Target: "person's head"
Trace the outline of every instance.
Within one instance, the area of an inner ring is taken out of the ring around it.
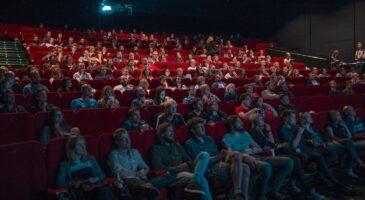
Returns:
[[[5,71],[4,77],[4,81],[9,84],[12,85],[15,83],[15,76],[14,72],[10,71],[6,72]]]
[[[41,79],[38,71],[32,71],[30,74],[30,76],[32,83],[36,84],[40,83],[40,81]]]
[[[165,113],[168,115],[172,115],[176,114],[176,110],[177,106],[176,102],[172,99],[169,99],[164,102]]]
[[[356,48],[358,49],[362,49],[362,42],[358,41],[356,44]]]
[[[146,92],[145,91],[141,86],[138,86],[134,88],[134,93],[136,98],[143,100],[145,99]]]
[[[265,83],[266,86],[268,90],[273,91],[275,88],[275,83],[273,81],[269,81]]]
[[[300,117],[300,121],[301,125],[311,125],[313,123],[313,119],[310,113],[309,112],[305,112],[301,114]]]
[[[225,93],[228,94],[235,94],[235,84],[234,83],[230,83],[226,86],[225,91]]]
[[[168,123],[162,123],[157,127],[157,131],[156,132],[158,137],[160,141],[160,142],[173,143],[174,143],[174,128],[172,124]]]
[[[194,110],[194,111],[198,111],[199,112],[203,111],[203,100],[200,98],[195,98],[195,99],[192,105]]]
[[[340,120],[341,122],[342,118],[340,112],[337,110],[330,110],[328,113],[328,121],[334,124],[337,124]]]
[[[81,93],[83,97],[91,97],[92,93],[92,87],[88,84],[83,84],[81,87]]]
[[[65,91],[71,91],[71,90],[73,86],[72,80],[68,77],[64,77],[64,79],[62,81],[62,90]]]
[[[246,84],[245,86],[244,84],[244,88],[246,92],[246,93],[251,94],[253,93],[254,88],[253,84]]]
[[[105,100],[107,100],[113,98],[114,98],[114,92],[112,87],[110,86],[105,86],[102,91],[101,94],[101,98]]]
[[[48,112],[48,123],[50,127],[54,127],[57,123],[58,124],[64,123],[64,115],[61,110],[60,108],[54,106],[54,107],[51,108]]]
[[[345,86],[346,88],[351,89],[352,89],[353,85],[353,83],[352,82],[348,80],[347,82],[346,80]]]
[[[165,76],[163,75],[158,78],[158,82],[159,86],[165,86],[165,85],[167,81]]]
[[[346,117],[348,117],[355,118],[356,117],[356,113],[355,109],[351,106],[350,105],[346,105],[345,107],[344,105],[343,112]]]
[[[286,82],[282,82],[280,85],[281,91],[289,91],[288,83]]]
[[[285,52],[286,58],[290,59],[291,57],[291,56],[290,52],[286,52],[286,54]]]
[[[177,76],[182,77],[183,77],[183,69],[179,67],[179,68],[176,69],[176,72]]]
[[[251,106],[252,98],[251,100],[251,95],[249,93],[245,93],[241,95],[240,98],[241,105],[242,105],[246,108],[250,108]]]
[[[284,111],[284,112],[282,116],[283,122],[287,125],[291,126],[295,126],[296,124],[296,117],[294,112],[289,110],[288,110]]]
[[[139,123],[140,121],[140,110],[138,108],[134,107],[133,107],[129,109],[128,112],[128,119],[133,123]]]
[[[47,91],[43,89],[39,90],[35,93],[34,99],[35,97],[36,102],[41,103],[46,103],[47,101]]]
[[[201,76],[197,77],[197,85],[200,85],[198,86],[205,84],[205,77],[204,76]]]
[[[143,88],[145,90],[147,90],[149,88],[149,84],[147,80],[143,78],[143,80],[142,78],[139,82],[139,86]]]
[[[127,76],[123,76],[123,74],[120,78],[120,84],[123,86],[127,86],[129,81],[128,77]]]
[[[159,86],[156,88],[155,99],[157,102],[163,102],[166,96],[166,92],[164,88],[160,86]]]
[[[79,156],[81,161],[87,160],[88,156],[88,154],[86,148],[86,143],[84,138],[80,136],[70,136],[67,141],[66,146],[66,152],[67,158],[69,163],[74,163],[77,159]]]
[[[336,89],[337,85],[335,80],[330,80],[332,81],[328,81],[330,82],[328,83],[330,88],[332,89]]]
[[[210,88],[208,84],[202,84],[204,85],[200,85],[199,90],[200,88],[201,94],[202,96],[207,95],[211,94],[210,93]]]
[[[195,117],[191,119],[187,122],[187,125],[191,134],[196,137],[204,137],[206,133],[205,132],[205,127],[204,125],[206,121],[203,119],[199,117]]]
[[[81,62],[79,63],[78,64],[78,68],[77,68],[79,73],[84,73],[85,71],[85,64]]]
[[[195,96],[196,94],[196,90],[194,86],[189,86],[189,91],[188,92],[189,96]]]
[[[243,131],[244,130],[243,127],[242,121],[239,116],[235,115],[232,115],[228,117],[226,122],[227,124],[227,126],[231,132]]]
[[[115,130],[113,134],[113,139],[115,144],[118,149],[130,149],[131,147],[131,143],[129,135],[127,130],[123,128],[119,128]]]
[[[250,119],[251,128],[263,128],[264,124],[265,124],[264,119],[264,118],[261,114],[257,113],[254,113],[250,118]]]
[[[286,94],[281,94],[280,97],[280,103],[283,105],[289,105],[290,103],[290,99],[288,95]]]
[[[14,105],[15,103],[15,96],[14,92],[10,89],[5,89],[2,93],[2,104],[9,105]]]

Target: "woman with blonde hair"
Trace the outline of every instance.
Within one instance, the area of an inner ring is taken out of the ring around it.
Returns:
[[[98,108],[116,108],[120,107],[120,103],[119,102],[115,97],[113,89],[111,86],[105,86],[102,91],[101,93],[101,97],[99,101],[97,103]]]
[[[62,162],[60,166],[56,183],[57,187],[60,187],[69,189],[70,194],[74,199],[79,200],[112,200],[116,199],[113,194],[106,185],[106,177],[94,156],[88,154],[86,147],[85,139],[80,136],[70,136],[66,144],[66,154],[67,158]]]

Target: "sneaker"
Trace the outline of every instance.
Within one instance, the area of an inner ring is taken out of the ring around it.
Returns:
[[[205,195],[205,192],[203,191],[202,190],[200,186],[201,185],[196,184],[198,183],[193,182],[191,183],[189,183],[184,189],[185,193],[186,192],[197,194]]]
[[[320,194],[313,188],[310,192],[310,199],[315,200],[325,200],[326,198],[326,197]]]

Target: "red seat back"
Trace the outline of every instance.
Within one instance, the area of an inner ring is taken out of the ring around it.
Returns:
[[[32,140],[37,139],[37,135],[34,134],[33,121],[33,115],[30,113],[3,113],[1,114],[0,115],[0,144],[11,143],[23,141],[28,140]]]
[[[76,114],[76,126],[80,128],[81,134],[85,134],[97,136],[102,133],[105,132],[109,132],[113,131],[113,122],[112,113],[110,109],[85,109],[83,110],[79,110]]]
[[[311,106],[312,110],[317,111],[315,112],[322,111],[327,111],[331,108],[330,105],[329,101],[328,96],[321,95],[319,96],[311,96],[309,99]]]
[[[0,145],[0,160],[2,161],[0,173],[1,180],[0,187],[0,199],[15,200],[27,199],[32,200],[44,199],[47,191],[47,181],[43,148],[39,142],[35,141],[24,142],[4,145]]]

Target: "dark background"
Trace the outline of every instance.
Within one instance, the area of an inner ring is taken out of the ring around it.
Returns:
[[[150,0],[118,1],[122,3],[133,4],[133,17],[120,16],[101,16],[98,12],[98,0],[85,0],[79,1],[63,0],[49,1],[41,0],[3,0],[0,7],[0,21],[9,23],[26,24],[37,24],[41,22],[48,26],[62,26],[67,23],[71,27],[87,28],[91,27],[108,29],[112,27],[125,29],[132,28],[149,32],[206,33],[234,33],[239,32],[245,37],[262,39],[266,41],[275,41],[280,47],[292,48],[307,53],[328,56],[334,48],[338,48],[345,60],[349,61],[353,59],[355,41],[365,41],[365,1],[361,0],[255,0],[248,1],[244,0]]]

